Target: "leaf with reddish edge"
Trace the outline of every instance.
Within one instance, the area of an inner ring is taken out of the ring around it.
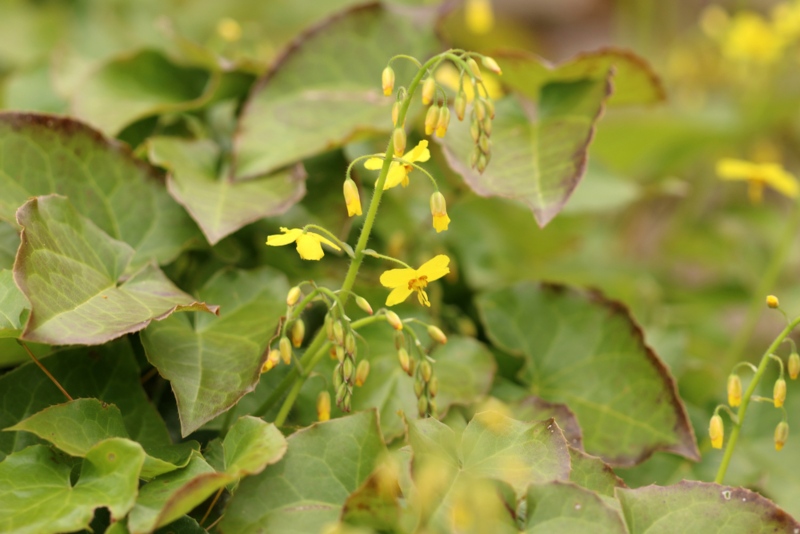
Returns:
[[[570,447],[583,451],[583,443],[582,432],[574,413],[564,404],[552,403],[535,396],[528,396],[511,404],[510,407],[515,419],[530,421],[554,418],[561,429]]]
[[[593,136],[596,123],[612,90],[610,71],[605,78],[597,79],[584,79],[568,82],[552,82],[542,86],[538,100],[535,104],[513,94],[496,101],[496,111],[491,138],[491,161],[482,174],[469,166],[470,158],[475,145],[469,132],[470,120],[453,121],[446,137],[436,140],[442,145],[448,164],[461,175],[474,192],[482,196],[496,196],[521,200],[531,209],[539,226],[543,227],[561,211],[585,172],[588,147]]]
[[[624,481],[615,474],[612,468],[601,459],[574,448],[570,447],[571,470],[570,475],[570,481],[582,487],[608,497],[613,498],[615,495],[615,488],[626,488],[627,486]]]
[[[14,267],[14,280],[31,304],[31,311],[21,339],[57,345],[68,344],[96,345],[144,328],[153,320],[161,320],[176,311],[191,310],[217,313],[219,308],[200,303],[174,286],[155,265],[146,265],[127,280],[122,276],[135,252],[128,244],[111,238],[77,211],[66,198],[55,195],[32,198],[17,211],[17,222],[23,227],[22,240]]]
[[[685,409],[678,395],[674,379],[665,365],[644,342],[643,333],[622,304],[609,300],[597,291],[586,291],[558,285],[523,282],[507,288],[485,293],[478,297],[477,306],[488,335],[494,344],[509,352],[522,355],[527,362],[518,375],[535,394],[549,401],[567,404],[576,415],[583,432],[584,446],[587,452],[600,456],[611,465],[628,466],[642,462],[657,450],[667,451],[697,460],[699,455]]]
[[[763,534],[780,532],[791,534],[800,531],[800,523],[772,502],[758,494],[747,489],[695,481],[683,481],[674,485],[663,487],[654,485],[635,489],[620,489],[616,490],[630,534],[655,534],[675,532],[677,524],[680,532],[692,532],[738,534]]]

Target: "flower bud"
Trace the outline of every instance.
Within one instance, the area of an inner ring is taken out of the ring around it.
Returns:
[[[305,333],[305,325],[302,319],[298,318],[293,325],[291,331],[291,338],[292,344],[295,348],[299,348],[302,344],[304,339]]]
[[[408,372],[410,368],[410,358],[405,348],[399,348],[398,351],[398,358],[401,368],[406,372]]]
[[[341,386],[343,382],[341,367],[340,365],[337,365],[334,370],[333,375],[333,379],[334,391],[338,391]]]
[[[359,363],[356,370],[355,385],[360,388],[365,382],[369,374],[370,368],[370,364],[368,360],[362,359]]]
[[[388,323],[396,330],[403,330],[403,324],[401,320],[398,315],[394,312],[390,310],[386,310],[385,314]]]
[[[779,378],[775,383],[773,390],[773,401],[776,408],[782,407],[785,401],[786,395],[786,388],[787,390],[785,379]]]
[[[431,399],[428,400],[428,405],[429,413],[434,416],[437,414],[437,405],[435,400]]]
[[[415,373],[417,366],[417,360],[412,358],[409,362],[409,367],[407,371],[408,376],[413,377]]]
[[[279,349],[281,358],[284,363],[288,365],[292,363],[291,362],[292,354],[291,343],[287,337],[283,335],[279,342]]]
[[[346,204],[348,215],[350,218],[354,215],[362,215],[362,208],[358,188],[354,181],[350,178],[347,178],[343,185],[343,192]]]
[[[433,105],[429,107],[425,117],[424,126],[426,135],[431,135],[434,131],[438,123],[440,113],[439,106]]]
[[[352,359],[348,358],[345,358],[342,364],[342,371],[344,379],[347,383],[351,383],[353,381],[355,369]]]
[[[335,342],[339,345],[343,345],[344,341],[344,328],[341,321],[333,321],[333,330],[334,338]]]
[[[485,170],[488,164],[488,157],[490,153],[483,153],[477,158],[476,167],[477,171],[482,174]]]
[[[437,376],[433,376],[431,380],[428,384],[428,388],[429,394],[431,398],[436,397],[436,396],[438,392],[438,384],[439,384]]]
[[[331,404],[331,400],[330,395],[328,391],[321,391],[318,395],[316,403],[317,415],[317,419],[322,422],[330,419]]]
[[[774,309],[779,307],[779,301],[777,297],[773,295],[768,295],[766,298],[766,302],[768,307]]]
[[[273,349],[269,351],[268,356],[261,369],[261,373],[264,373],[268,371],[277,366],[280,361],[281,356],[278,350]]]
[[[472,58],[468,58],[466,61],[468,69],[474,78],[478,80],[482,80],[482,79],[479,67],[476,61]]]
[[[709,436],[711,439],[712,447],[716,449],[722,449],[724,438],[724,425],[721,416],[714,414],[710,421],[709,428]]]
[[[790,356],[788,360],[788,372],[792,380],[796,379],[800,373],[800,356],[794,351]]]
[[[351,410],[351,395],[349,391],[348,392],[345,396],[342,403],[342,410],[348,414]]]
[[[414,389],[415,395],[418,399],[419,398],[424,395],[424,390],[425,384],[421,377],[417,377],[414,381]]]
[[[390,66],[384,68],[382,75],[382,86],[383,92],[385,96],[389,96],[392,94],[395,82],[395,74],[393,70]]]
[[[324,325],[327,339],[330,341],[334,341],[334,321],[332,316],[328,313],[325,317],[324,321]]]
[[[788,439],[789,430],[789,426],[785,421],[781,421],[775,428],[774,437],[774,442],[776,451],[780,451],[783,447]]]
[[[335,349],[335,354],[336,358],[339,362],[343,362],[345,358],[345,351],[342,345],[336,345],[334,351]]]
[[[490,119],[494,119],[495,115],[495,107],[494,103],[491,99],[487,98],[483,100],[484,104],[485,105],[487,114]]]
[[[398,350],[401,348],[406,348],[406,340],[405,335],[402,330],[399,330],[394,333],[394,340],[396,349]]]
[[[454,109],[457,117],[459,121],[463,120],[465,115],[467,100],[465,93],[462,88],[458,93],[455,99],[454,105]]]
[[[420,373],[424,381],[428,383],[433,375],[433,370],[431,364],[426,360],[422,360],[420,367]]]
[[[370,305],[368,301],[362,297],[356,295],[355,301],[358,307],[371,316],[373,314],[373,310]]]
[[[482,64],[489,70],[494,73],[498,75],[502,75],[502,71],[496,61],[492,57],[486,56],[482,56]]]
[[[299,286],[293,286],[289,291],[287,295],[286,302],[288,306],[294,306],[299,300],[302,295],[301,290]]]
[[[444,106],[440,107],[439,119],[436,128],[435,132],[437,137],[441,138],[445,136],[450,120],[450,111],[448,107]]]
[[[477,98],[474,103],[474,107],[476,115],[479,121],[483,121],[488,114],[487,109],[485,102],[482,98]]]
[[[482,123],[482,128],[483,134],[484,132],[487,137],[490,137],[492,132],[492,123],[493,125],[491,118],[486,118]]]
[[[444,197],[438,190],[430,196],[430,207],[433,219],[433,226],[437,233],[448,229],[450,219],[447,214],[446,209],[446,202]]]
[[[427,327],[427,331],[430,338],[439,343],[443,345],[447,343],[447,338],[441,329],[434,325],[430,325]]]
[[[404,153],[406,146],[406,135],[405,130],[401,127],[396,127],[393,132],[392,139],[393,143],[394,157],[402,157]]]
[[[397,126],[397,123],[401,106],[401,102],[396,100],[392,107],[392,120],[393,126]]]
[[[422,95],[422,101],[424,105],[429,105],[434,100],[436,89],[436,83],[433,77],[429,76],[423,83],[421,97]]]
[[[487,136],[482,133],[479,137],[478,145],[481,150],[484,154],[491,152],[491,142]]]
[[[728,378],[727,386],[728,402],[731,407],[736,407],[741,404],[742,390],[742,383],[740,377],[736,374],[731,374]]]
[[[345,398],[348,394],[347,384],[343,382],[338,388],[336,394],[336,404],[341,406]]]
[[[427,415],[428,403],[427,399],[423,396],[421,396],[418,400],[418,411],[419,417],[424,417]]]
[[[481,133],[481,125],[479,121],[473,118],[470,125],[470,134],[474,142],[477,143],[480,137]]]
[[[344,350],[350,355],[354,355],[356,352],[356,341],[352,331],[348,331],[345,337]]]
[[[337,360],[337,356],[336,347],[331,347],[329,351],[330,358],[333,360]]]

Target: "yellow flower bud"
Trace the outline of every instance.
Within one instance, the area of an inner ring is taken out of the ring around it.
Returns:
[[[331,399],[330,395],[328,391],[321,391],[318,395],[316,404],[318,419],[318,421],[322,422],[330,420],[331,403]]]
[[[236,20],[226,17],[219,21],[216,27],[217,33],[222,39],[228,42],[235,42],[241,39],[242,33],[242,29],[240,25]]]
[[[437,137],[441,138],[445,136],[450,120],[450,111],[448,107],[442,106],[440,110],[439,117],[435,132]]]
[[[434,325],[429,325],[427,328],[428,335],[435,341],[443,345],[447,343],[447,338],[441,329]]]
[[[395,102],[392,107],[392,120],[393,126],[397,126],[397,121],[398,121],[401,104],[400,101],[395,101]]]
[[[427,415],[428,403],[427,399],[423,396],[418,399],[418,413],[420,417],[424,417]]]
[[[405,151],[406,145],[406,135],[405,130],[401,127],[397,127],[393,132],[392,138],[393,144],[393,148],[395,157],[402,157]]]
[[[458,120],[461,121],[464,119],[467,101],[466,96],[462,88],[457,95],[455,100],[454,107]]]
[[[434,375],[428,385],[428,390],[431,398],[436,397],[436,396],[438,392],[438,378]]]
[[[414,382],[414,388],[415,396],[418,398],[422,396],[424,392],[425,383],[424,382],[420,377],[417,377]]]
[[[406,371],[408,375],[408,376],[413,377],[415,373],[417,365],[417,360],[415,359],[410,359],[409,364],[408,370]]]
[[[430,207],[433,218],[433,226],[438,233],[447,229],[450,221],[446,211],[446,204],[444,196],[438,191],[435,191],[430,198]]]
[[[345,337],[345,342],[344,346],[345,350],[348,354],[353,355],[356,353],[356,343],[355,338],[352,332],[348,331]]]
[[[494,73],[498,75],[502,75],[502,71],[496,61],[492,57],[486,56],[482,56],[482,64],[489,70]]]
[[[302,295],[301,290],[299,286],[294,286],[288,291],[286,302],[288,306],[294,306],[299,300]]]
[[[423,104],[428,106],[434,100],[436,89],[436,84],[435,80],[433,76],[429,76],[423,83],[421,95]]]
[[[291,362],[292,354],[291,343],[287,337],[283,336],[280,340],[279,345],[279,349],[281,358],[284,363],[288,365],[292,363]]]
[[[789,426],[785,421],[781,421],[775,428],[774,437],[774,442],[776,451],[780,451],[783,447],[788,439],[789,430]]]
[[[373,310],[370,305],[368,301],[362,297],[358,296],[355,299],[357,306],[365,312],[372,316]]]
[[[336,345],[334,350],[336,359],[340,362],[343,362],[345,357],[345,351],[342,345]]]
[[[439,106],[433,105],[428,108],[424,122],[425,134],[430,136],[434,131],[438,123],[440,111],[439,110]]]
[[[800,356],[794,351],[790,356],[788,362],[788,372],[792,380],[796,379],[800,373]]]
[[[492,119],[495,117],[495,107],[494,103],[491,99],[487,98],[488,99],[483,100],[489,118]]]
[[[343,192],[346,204],[348,215],[350,218],[354,215],[362,215],[362,208],[358,188],[354,181],[350,178],[347,178],[344,183],[343,188]]]
[[[305,332],[305,325],[303,319],[297,319],[293,325],[291,331],[291,338],[292,344],[295,348],[299,348],[302,344],[304,338]]]
[[[370,364],[368,360],[362,359],[359,363],[357,367],[356,372],[355,385],[360,388],[365,382],[369,374],[370,368]]]
[[[476,61],[472,58],[468,58],[466,61],[468,69],[474,78],[478,80],[482,80],[481,73],[478,65]]]
[[[486,135],[481,134],[479,137],[478,145],[481,150],[484,154],[491,152],[491,142]]]
[[[336,347],[331,347],[329,351],[329,355],[332,360],[336,360],[337,358],[337,356]]]
[[[488,137],[490,137],[492,132],[492,122],[491,118],[486,118],[482,123],[482,129],[484,134]]]
[[[382,75],[382,86],[383,92],[385,96],[389,96],[392,94],[395,82],[395,74],[393,70],[390,66],[384,68]]]
[[[396,330],[403,330],[403,324],[401,320],[398,315],[394,312],[390,310],[386,310],[385,314],[388,323]]]
[[[406,372],[408,372],[410,368],[410,358],[405,348],[399,348],[398,351],[398,360],[402,369]]]
[[[780,378],[775,382],[773,390],[773,401],[776,408],[782,407],[785,401],[786,395],[786,383],[784,379]]]
[[[344,329],[341,321],[334,321],[333,326],[333,330],[334,338],[335,342],[339,345],[343,345],[344,339]]]
[[[768,307],[774,309],[779,307],[779,301],[777,297],[773,295],[768,295],[766,298],[766,302]]]
[[[431,364],[427,360],[423,360],[420,365],[420,372],[424,381],[427,383],[430,381],[433,375],[433,370]]]
[[[742,383],[740,377],[736,374],[731,374],[728,378],[727,386],[728,402],[731,407],[736,407],[741,404],[742,390]]]
[[[406,340],[405,335],[401,330],[394,332],[394,340],[396,349],[406,348]]]
[[[339,386],[336,393],[336,403],[341,406],[343,404],[344,400],[348,395],[349,391],[348,392],[348,387],[346,383],[342,382]]]
[[[269,353],[267,358],[262,367],[261,373],[269,372],[268,371],[277,366],[280,361],[281,356],[279,350],[272,349]]]
[[[474,103],[474,109],[476,114],[479,121],[483,121],[487,115],[487,108],[484,99],[477,99]]]
[[[481,125],[479,121],[473,118],[470,125],[470,134],[474,142],[477,143],[480,137],[481,133]]]
[[[344,379],[347,383],[351,383],[353,381],[354,375],[355,370],[353,362],[350,358],[345,358],[342,364],[342,372]]]
[[[476,168],[481,175],[484,171],[488,164],[488,157],[489,153],[482,153],[478,158],[476,164]]]
[[[325,317],[324,321],[324,325],[327,339],[330,341],[334,341],[334,321],[332,316],[328,313]]]
[[[721,416],[716,414],[710,419],[709,430],[709,435],[711,439],[712,447],[718,449],[722,449],[724,438],[724,425]]]

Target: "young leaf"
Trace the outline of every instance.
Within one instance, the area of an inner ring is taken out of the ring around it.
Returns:
[[[603,500],[595,493],[567,482],[554,481],[547,484],[535,484],[530,486],[527,496],[527,507],[526,534],[542,534],[554,532],[590,532],[600,534],[629,534],[619,512],[605,504]]]
[[[585,449],[613,465],[633,465],[644,460],[657,450],[665,450],[693,459],[699,458],[692,430],[683,405],[677,394],[674,380],[666,367],[643,341],[643,334],[622,304],[607,300],[597,292],[585,292],[562,286],[523,283],[512,287],[482,294],[477,300],[478,309],[490,339],[504,350],[522,355],[527,360],[520,376],[538,396],[549,401],[567,404],[576,415],[583,432]]]
[[[287,448],[287,442],[283,435],[272,423],[267,423],[258,418],[246,416],[241,418],[231,427],[226,435],[222,445],[224,453],[225,467],[225,472],[230,475],[238,477],[260,473],[267,465],[275,463],[283,457]]]

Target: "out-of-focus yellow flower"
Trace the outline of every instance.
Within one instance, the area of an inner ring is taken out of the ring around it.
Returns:
[[[491,0],[467,0],[465,6],[465,23],[468,29],[474,33],[479,34],[484,34],[490,31],[494,25],[494,15],[491,3]]]
[[[296,242],[296,248],[301,258],[307,260],[318,260],[322,258],[324,253],[320,243],[324,243],[337,251],[342,249],[339,246],[322,236],[311,232],[305,232],[301,229],[289,229],[282,227],[280,229],[283,234],[279,234],[268,236],[267,245],[274,246],[281,246]]]
[[[438,68],[435,74],[436,81],[440,84],[453,90],[458,91],[460,80],[459,72],[456,67],[449,63],[443,65]],[[483,72],[482,75],[483,84],[487,91],[489,99],[498,100],[503,94],[501,85],[497,76],[492,73],[487,72]],[[474,91],[471,83],[465,81],[463,87],[468,103],[474,99]]]
[[[770,64],[780,58],[786,43],[785,39],[763,18],[757,12],[743,11],[738,13],[733,17],[721,42],[722,55],[729,60],[753,63]]]
[[[724,425],[721,416],[714,414],[711,419],[709,425],[709,435],[713,448],[718,449],[722,448],[724,440]]]
[[[787,41],[792,41],[800,37],[800,1],[794,1],[790,2],[782,2],[774,6],[771,13],[772,22],[776,33]]]
[[[420,303],[426,306],[431,306],[425,289],[429,283],[438,279],[449,273],[448,267],[450,260],[446,255],[438,255],[425,263],[418,269],[407,268],[393,269],[384,272],[380,277],[380,281],[383,286],[392,289],[386,300],[386,306],[391,306],[403,302],[411,293],[416,291]]]
[[[402,184],[403,188],[408,186],[409,182],[408,174],[413,170],[413,166],[409,164],[402,164],[398,162],[392,162],[383,189],[386,190]],[[427,140],[421,140],[417,146],[407,153],[402,156],[402,159],[410,163],[425,162],[430,159],[430,153]],[[378,170],[382,168],[383,162],[383,158],[370,158],[364,164],[365,168],[372,170]]]
[[[227,42],[235,42],[241,39],[242,33],[242,29],[239,23],[234,19],[226,17],[221,19],[218,23],[216,29],[218,35]]]
[[[795,176],[783,169],[781,165],[774,163],[755,163],[737,159],[725,158],[717,161],[716,171],[720,178],[726,180],[746,180],[748,184],[748,195],[751,201],[756,204],[762,200],[764,186],[769,186],[785,196],[792,198],[797,197],[800,187]]]
[[[730,22],[730,18],[724,8],[718,5],[713,4],[706,7],[702,12],[699,20],[700,26],[704,33],[710,37],[716,39],[721,39],[724,35]]]

